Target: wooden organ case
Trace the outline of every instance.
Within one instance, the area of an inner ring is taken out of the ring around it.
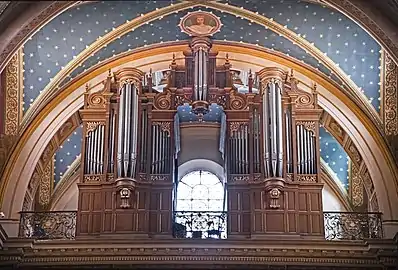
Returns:
[[[178,106],[188,103],[199,120],[195,125],[200,125],[210,104],[217,104],[223,108],[223,120],[220,126],[224,126],[224,156],[228,205],[228,238],[242,239],[249,238],[264,238],[276,235],[318,237],[323,238],[322,186],[320,182],[319,145],[319,119],[321,111],[318,107],[315,87],[311,93],[300,90],[294,76],[279,68],[267,67],[256,73],[256,89],[251,73],[248,80],[248,91],[241,94],[234,85],[234,76],[227,56],[224,65],[217,65],[217,52],[213,51],[211,39],[203,37],[196,37],[191,40],[189,48],[185,53],[185,65],[179,65],[173,60],[168,71],[164,72],[165,87],[160,91],[153,89],[151,72],[149,76],[134,68],[124,68],[108,76],[101,91],[91,93],[87,91],[84,97],[84,108],[80,111],[83,122],[83,137],[81,175],[79,186],[77,230],[77,237],[112,236],[147,238],[154,237],[173,238],[173,187],[177,172],[179,121],[177,111]]]

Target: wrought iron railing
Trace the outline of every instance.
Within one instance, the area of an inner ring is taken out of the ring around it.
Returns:
[[[174,213],[173,234],[175,238],[186,238],[203,239],[210,238],[219,239],[223,239],[227,238],[227,212],[217,211],[203,211],[199,212],[193,211],[176,211]]]
[[[381,213],[338,212],[324,212],[325,240],[358,240],[379,238],[383,237]],[[51,239],[75,239],[77,211],[52,211],[50,212],[20,212],[20,222],[19,237],[24,238]],[[216,212],[212,211],[178,211],[174,212],[173,235],[176,238],[186,238],[203,239],[208,238],[223,239],[227,238],[227,212],[220,211]]]
[[[359,240],[377,238],[383,238],[382,224],[381,213],[374,213],[344,212],[324,212],[325,240]]]
[[[19,237],[24,238],[51,239],[74,239],[76,230],[76,221],[77,211],[50,211],[48,212],[20,212],[20,220]]]

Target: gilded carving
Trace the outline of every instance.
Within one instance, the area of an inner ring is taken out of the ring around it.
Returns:
[[[297,175],[297,181],[300,182],[316,182],[317,180],[317,175],[299,175],[301,174]]]
[[[150,178],[151,181],[167,181],[169,180],[169,176],[167,175],[151,175]]]
[[[329,126],[333,134],[333,135],[337,136],[337,140],[338,139],[342,142],[344,140],[344,136],[345,134],[343,130],[339,124],[337,123],[332,119],[332,120],[329,124]]]
[[[230,128],[230,133],[236,132],[240,130],[243,126],[247,125],[247,123],[245,122],[230,122],[229,126]]]
[[[384,123],[386,135],[398,135],[398,67],[386,52],[384,57],[385,61],[384,66],[385,73],[384,84],[384,95],[383,99],[384,117]]]
[[[255,182],[259,182],[261,179],[261,174],[254,174],[253,177],[253,181]]]
[[[36,168],[29,183],[28,187],[28,191],[33,195],[36,190],[36,189],[40,182],[40,173],[39,173],[37,168]]]
[[[31,209],[32,204],[32,200],[30,196],[28,195],[30,194],[26,194],[24,198],[23,204],[22,207],[22,211],[30,211]]]
[[[233,182],[238,181],[244,181],[248,182],[250,179],[251,178],[247,175],[235,175],[231,177],[231,179]]]
[[[355,164],[354,166],[353,164],[351,174],[352,172],[351,181],[351,196],[352,204],[356,207],[358,207],[362,205],[364,200],[364,196],[363,189],[362,181],[360,173]]]
[[[89,132],[93,132],[99,125],[104,125],[104,123],[102,122],[87,122],[86,134],[86,138],[89,134]]]
[[[359,166],[362,160],[361,156],[359,152],[353,143],[351,143],[348,148],[349,155],[353,162],[355,162],[356,166]]]
[[[171,109],[172,102],[171,101],[171,95],[170,91],[166,90],[166,92],[161,93],[156,96],[154,102],[154,107],[159,110],[167,110]]]
[[[5,88],[6,88],[5,95],[5,129],[4,131],[6,135],[17,135],[18,131],[19,121],[21,117],[21,110],[22,102],[21,104],[22,89],[23,85],[21,81],[23,74],[21,62],[21,50],[19,50],[11,59],[5,70],[6,77],[5,80],[6,83]]]
[[[46,165],[44,170],[43,173],[40,178],[39,191],[39,204],[44,207],[48,206],[50,202],[51,194],[51,186],[53,178],[53,170],[54,166],[52,158]]]
[[[315,121],[298,121],[297,120],[296,125],[303,125],[305,129],[314,133],[315,134],[316,125]]]
[[[108,173],[106,177],[107,182],[111,182],[114,181],[114,174],[112,173]]]
[[[244,95],[240,93],[236,93],[236,91],[232,91],[230,92],[229,105],[232,110],[243,110],[247,108],[247,101],[245,95]]]
[[[101,175],[84,175],[83,181],[84,183],[93,182],[100,182],[101,180]]]
[[[365,171],[361,173],[363,182],[366,190],[368,194],[369,195],[371,195],[372,194],[374,190],[374,186],[370,175],[367,169],[365,169]]]
[[[167,133],[168,135],[169,136],[170,136],[171,128],[171,122],[153,122],[152,125],[156,125],[160,127],[162,131]]]

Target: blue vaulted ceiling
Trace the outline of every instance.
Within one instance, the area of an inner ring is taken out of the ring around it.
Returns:
[[[96,2],[92,1],[73,7],[56,17],[33,36],[24,46],[24,112],[28,108],[54,76],[74,58],[97,39],[129,20],[148,12],[168,5],[173,1],[110,1]],[[375,109],[379,109],[379,73],[380,46],[361,28],[341,13],[319,5],[297,0],[229,0],[228,4],[244,8],[268,17],[292,30],[311,42],[335,62],[360,87]],[[219,40],[239,41],[266,47],[287,54],[316,68],[339,82],[337,78],[314,58],[288,40],[259,25],[226,13],[208,9],[200,8],[212,12],[222,19],[223,27],[213,38]],[[64,83],[100,61],[135,48],[162,42],[188,39],[177,26],[181,17],[187,14],[187,10],[164,17],[142,26],[112,42],[85,61],[82,66],[76,69]],[[60,149],[56,156],[56,175],[66,172],[68,156],[74,157],[80,154],[79,140],[70,146],[65,145],[63,149],[71,148],[69,152]],[[327,161],[341,157],[325,154],[328,150],[346,155],[343,149],[329,146],[333,143],[322,143],[322,156],[332,169],[334,161]],[[335,171],[342,182],[346,181],[346,175],[340,174],[342,166],[339,165]],[[189,9],[190,12],[199,8]],[[325,134],[322,138],[328,138]]]

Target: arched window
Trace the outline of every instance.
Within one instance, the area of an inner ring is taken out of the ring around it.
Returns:
[[[215,174],[207,171],[198,170],[187,174],[178,182],[176,194],[175,211],[175,224],[178,228],[175,227],[180,234],[175,236],[182,238],[226,238],[226,194],[224,184]]]

